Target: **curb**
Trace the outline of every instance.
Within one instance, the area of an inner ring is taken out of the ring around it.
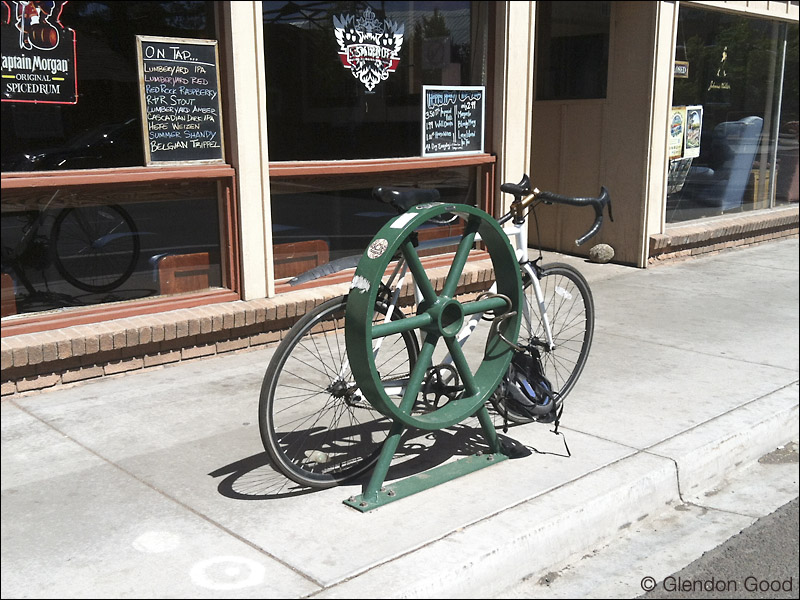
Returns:
[[[731,473],[798,436],[798,386],[797,382],[709,420],[647,450],[639,451],[584,476],[454,532],[424,547],[401,556],[315,594],[317,598],[383,597],[388,589],[397,598],[416,598],[495,597],[521,580],[540,577],[558,568],[573,555],[587,552],[612,539],[619,531],[632,523],[689,501],[686,495],[700,493],[722,483]]]

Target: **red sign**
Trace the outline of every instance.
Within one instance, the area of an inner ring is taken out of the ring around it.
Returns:
[[[74,30],[64,27],[60,20],[67,2],[44,2],[4,1],[2,21],[2,102],[18,102],[60,104],[76,104],[78,99],[76,69],[76,38]]]

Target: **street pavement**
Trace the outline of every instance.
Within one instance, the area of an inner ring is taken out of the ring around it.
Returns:
[[[653,515],[683,505],[798,435],[798,240],[794,238],[641,270],[549,254],[578,266],[592,285],[597,317],[592,353],[581,379],[569,397],[558,436],[544,423],[509,428],[506,435],[531,449],[526,457],[509,460],[362,514],[342,502],[361,491],[360,482],[318,492],[296,487],[270,467],[259,438],[257,408],[261,380],[273,349],[227,354],[2,400],[2,598],[257,598],[496,597],[519,580],[539,578]],[[473,419],[447,430],[421,435],[397,454],[386,483],[484,448]],[[797,477],[786,485],[796,495]]]

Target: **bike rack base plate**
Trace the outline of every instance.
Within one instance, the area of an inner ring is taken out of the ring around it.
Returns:
[[[465,475],[507,460],[509,457],[501,453],[478,453],[455,461],[447,463],[382,487],[371,499],[364,494],[348,498],[343,503],[362,512],[366,512],[395,501],[429,489],[458,477]]]

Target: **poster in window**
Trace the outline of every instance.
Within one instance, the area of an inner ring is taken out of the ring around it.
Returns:
[[[686,134],[684,154],[684,158],[694,158],[699,157],[700,151],[703,111],[703,107],[699,105],[697,106],[686,106],[686,121],[685,128]]]
[[[669,159],[674,159],[683,157],[685,135],[686,109],[685,105],[678,107],[672,107],[670,118],[668,142]]]
[[[136,35],[146,165],[177,163],[224,163],[223,129],[218,68],[218,52],[216,40],[153,37]]]
[[[0,25],[2,44],[2,102],[56,104],[74,104],[78,103],[76,68],[76,32],[61,23],[62,13],[67,2],[29,2],[15,1],[2,3],[2,21]]]
[[[484,136],[485,88],[481,86],[423,86],[422,156],[441,155],[456,155],[484,153]]]

